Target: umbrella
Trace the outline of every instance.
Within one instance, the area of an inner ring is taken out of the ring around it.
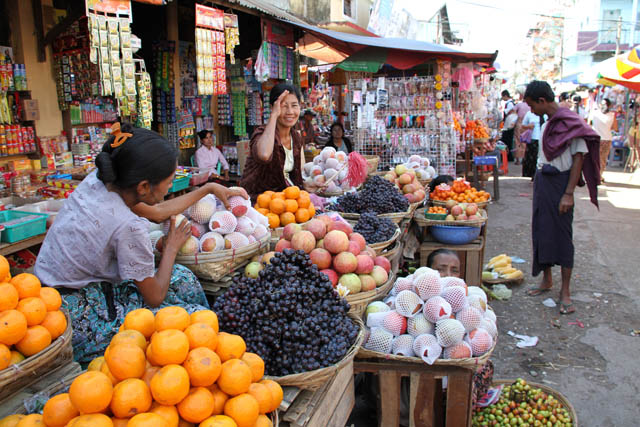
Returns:
[[[617,84],[636,91],[640,91],[640,59],[636,50],[638,48],[634,48],[630,54],[623,54],[608,59],[600,63],[597,67],[597,78],[600,83]],[[636,62],[628,57],[633,54],[639,62]]]
[[[404,51],[392,49],[387,49],[375,47],[366,47],[353,54],[349,57],[340,63],[337,67],[346,71],[375,73],[386,64],[398,69],[403,70],[409,69],[428,61],[434,55],[423,52],[409,51]]]

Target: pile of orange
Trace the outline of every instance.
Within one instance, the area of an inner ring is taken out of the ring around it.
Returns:
[[[63,334],[67,327],[67,320],[63,312],[59,310],[62,302],[60,295],[54,288],[42,287],[37,277],[31,274],[24,273],[11,278],[9,272],[9,265],[6,259],[0,255],[0,320],[0,371],[11,365],[19,363],[27,357],[34,355],[45,349],[57,338]]]
[[[482,191],[478,191],[474,188],[466,181],[462,179],[458,179],[450,186],[443,184],[436,187],[432,193],[430,193],[430,199],[442,201],[453,200],[461,203],[484,202],[488,201],[490,197],[489,193]]]
[[[448,212],[446,208],[438,206],[432,206],[428,208],[428,213],[437,214],[447,214]]]
[[[267,191],[259,195],[255,207],[258,211],[267,217],[271,228],[283,227],[291,223],[304,223],[314,217],[316,211],[308,192],[301,190],[296,186],[291,186],[280,192]]]
[[[68,392],[54,396],[47,401],[41,415],[33,414],[21,419],[33,418],[32,425],[85,427],[170,427],[178,426],[223,427],[265,427],[273,426],[267,414],[279,407],[284,393],[276,382],[264,379],[264,361],[257,355],[246,351],[246,345],[242,337],[218,331],[218,316],[211,310],[198,311],[190,315],[182,307],[172,306],[160,309],[155,316],[149,309],[137,309],[128,313],[120,330],[112,339],[103,356],[94,359],[83,373],[72,382]]]

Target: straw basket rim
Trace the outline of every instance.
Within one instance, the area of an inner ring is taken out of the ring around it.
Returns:
[[[449,221],[445,220],[438,220],[430,219],[425,217],[425,208],[415,210],[413,217],[414,220],[419,226],[424,227],[436,225],[455,226],[469,226],[474,227],[483,226],[487,222],[487,218],[482,218],[478,220]]]
[[[410,205],[407,211],[403,212],[398,212],[381,214],[377,214],[377,216],[383,218],[387,218],[398,224],[405,218],[411,218],[413,214],[413,211]],[[335,212],[342,216],[346,220],[350,220],[359,221],[361,214],[357,213]]]
[[[392,271],[389,272],[388,280],[381,286],[377,287],[373,290],[365,292],[361,292],[354,294],[349,294],[344,297],[345,300],[351,304],[359,303],[363,301],[372,301],[381,295],[384,294],[390,290],[395,282],[395,273]]]
[[[478,208],[484,208],[486,207],[493,201],[491,196],[490,195],[488,200],[483,202],[472,202],[476,204]],[[446,207],[446,202],[448,201],[444,201],[429,199],[429,203],[433,205],[433,206],[437,206]]]
[[[186,265],[196,265],[208,263],[217,263],[221,262],[232,261],[237,258],[249,256],[253,253],[259,250],[266,245],[268,245],[271,238],[271,233],[267,233],[257,241],[241,248],[237,249],[230,249],[221,251],[209,252],[205,252],[194,255],[190,255],[176,256],[175,263]]]
[[[382,251],[387,248],[395,244],[401,233],[400,227],[396,225],[396,230],[390,240],[367,245],[376,252],[376,255],[381,255]]]

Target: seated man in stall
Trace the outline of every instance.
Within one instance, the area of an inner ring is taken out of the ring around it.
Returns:
[[[455,252],[451,250],[442,248],[430,253],[427,259],[427,267],[431,268],[439,272],[442,277],[454,277],[461,278],[460,273],[460,260]]]

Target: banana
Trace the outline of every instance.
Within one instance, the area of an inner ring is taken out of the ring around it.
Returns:
[[[503,258],[490,265],[490,267],[494,270],[497,268],[510,266],[511,264],[510,260]]]
[[[506,267],[503,267],[495,268],[494,271],[501,275],[504,275],[512,273],[518,270],[514,268],[510,265]]]
[[[505,254],[501,254],[494,257],[489,260],[489,264],[490,264],[498,260],[498,259],[508,256]]]
[[[520,270],[516,270],[515,272],[508,274],[504,275],[504,277],[505,279],[514,280],[520,279],[524,277],[524,275],[522,271]]]

